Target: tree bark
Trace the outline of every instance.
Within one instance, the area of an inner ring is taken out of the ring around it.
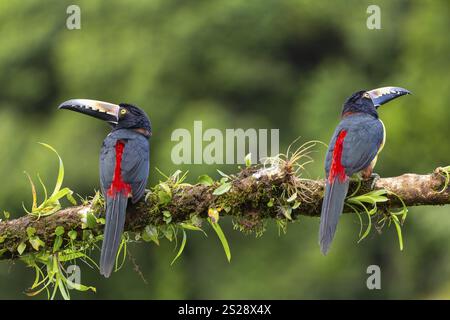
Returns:
[[[218,181],[209,186],[201,184],[196,185],[167,183],[171,190],[172,198],[167,204],[162,204],[155,190],[147,192],[147,196],[137,204],[129,206],[127,213],[126,230],[140,232],[148,225],[165,225],[163,211],[169,211],[174,223],[185,221],[195,214],[202,218],[207,218],[209,208],[219,208],[221,216],[230,216],[239,221],[241,226],[250,230],[265,219],[276,218],[283,218],[282,207],[287,204],[286,197],[296,191],[299,206],[291,212],[292,220],[301,215],[316,217],[320,215],[325,180],[310,180],[297,177],[287,165],[280,169],[273,171],[252,167],[243,170],[235,176],[231,176],[231,190],[221,195],[213,195],[214,190],[219,186]],[[49,216],[38,218],[29,214],[17,219],[0,222],[0,260],[20,258],[17,249],[18,245],[27,240],[27,227],[33,227],[36,231],[36,235],[46,244],[46,248],[52,248],[55,237],[54,231],[57,226],[62,226],[65,231],[74,230],[81,234],[82,230],[82,218],[88,211],[97,216],[103,215],[103,207],[90,203],[85,205],[70,207],[59,211]],[[388,201],[378,206],[379,210],[394,209],[402,206],[401,199],[406,206],[439,205],[450,205],[450,189],[446,184],[445,174],[438,168],[433,173],[424,175],[416,174],[406,174],[395,177],[379,179],[374,185],[373,190],[384,189],[389,191]],[[363,181],[355,195],[364,194],[372,190],[372,181]],[[349,194],[356,190],[358,184],[352,181]],[[35,250],[29,244],[23,254]],[[96,232],[101,233],[100,227]]]

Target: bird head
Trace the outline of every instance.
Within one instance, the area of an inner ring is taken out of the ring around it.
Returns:
[[[382,105],[394,99],[407,94],[411,94],[411,92],[403,88],[399,87],[394,87],[391,86],[387,87],[383,87],[367,91],[366,90],[358,91],[353,94],[348,98],[344,104],[343,111],[343,115],[354,113],[366,113],[378,117],[377,109]]]
[[[148,117],[144,111],[138,107],[130,104],[124,103],[118,105],[106,102],[86,99],[74,99],[63,102],[58,108],[70,110],[88,115],[108,122],[113,128],[113,130],[124,129],[131,129],[139,132],[148,137],[151,136],[152,132],[151,123]]]

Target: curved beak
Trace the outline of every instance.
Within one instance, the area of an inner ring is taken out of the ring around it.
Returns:
[[[396,98],[407,94],[411,94],[411,92],[406,89],[399,87],[394,87],[391,86],[387,87],[383,87],[367,91],[375,107],[378,107]]]
[[[58,106],[58,109],[65,109],[70,110],[88,115],[105,121],[113,124],[117,124],[119,120],[119,116],[120,106],[118,105],[106,102],[86,99],[73,99],[64,102]]]

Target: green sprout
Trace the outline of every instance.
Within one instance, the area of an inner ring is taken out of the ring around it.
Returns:
[[[44,198],[43,202],[39,205],[37,205],[37,197],[36,188],[29,174],[25,172],[29,180],[31,186],[32,194],[32,207],[30,211],[27,210],[23,204],[23,206],[25,211],[29,214],[34,215],[38,217],[51,215],[61,209],[60,200],[65,197],[74,205],[76,205],[76,201],[73,196],[73,191],[66,187],[62,189],[62,185],[64,178],[64,167],[63,162],[57,151],[51,146],[47,144],[43,143],[38,143],[54,152],[57,156],[59,160],[59,167],[57,179],[56,184],[52,193],[49,197],[47,191],[47,189],[39,174],[37,175],[44,192]]]

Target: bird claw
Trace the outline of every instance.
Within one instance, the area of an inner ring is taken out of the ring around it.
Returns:
[[[371,186],[371,190],[373,190],[375,186],[377,181],[381,178],[379,174],[375,173],[372,173],[369,179],[373,180],[372,181]]]

